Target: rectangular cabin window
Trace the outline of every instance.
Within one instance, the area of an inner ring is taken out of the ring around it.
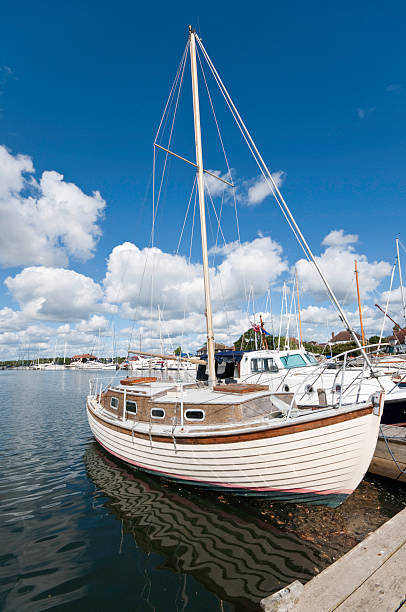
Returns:
[[[110,403],[110,407],[113,409],[117,410],[118,408],[119,402],[118,398],[114,397],[111,397]]]
[[[165,416],[165,411],[162,409],[153,408],[152,410],[151,408],[151,417],[154,418],[158,418],[163,419]]]
[[[133,414],[131,415],[136,415],[137,413],[137,402],[135,401],[127,400],[126,403],[126,410],[127,412]]]
[[[286,369],[290,369],[300,367],[306,366],[307,365],[305,361],[301,355],[299,354],[294,354],[286,356],[280,357],[280,359],[283,365]]]
[[[258,372],[278,372],[278,368],[273,358],[257,358],[251,360],[251,372],[255,373]]]
[[[305,353],[306,356],[310,363],[314,365],[318,365],[318,361],[317,360],[314,356],[314,355],[307,353]]]
[[[195,421],[197,421],[204,420],[205,416],[205,414],[203,410],[192,410],[190,409],[185,411],[185,416],[186,420]]]

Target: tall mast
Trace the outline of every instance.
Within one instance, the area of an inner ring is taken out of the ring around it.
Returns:
[[[190,25],[189,28],[190,51],[193,101],[194,123],[196,154],[197,178],[199,197],[200,220],[201,230],[202,252],[204,280],[205,304],[205,310],[207,334],[207,347],[209,374],[208,378],[209,386],[213,386],[216,382],[214,352],[214,339],[212,317],[212,310],[210,292],[210,286],[208,256],[205,209],[203,164],[201,134],[199,100],[198,81],[196,57],[196,34]]]
[[[297,299],[298,309],[298,317],[300,333],[300,348],[303,348],[302,333],[301,315],[300,308],[299,289],[298,284],[298,280],[297,269],[295,270],[296,284]]]
[[[359,282],[358,275],[357,260],[355,260],[355,269],[356,283],[357,291],[358,303],[359,313],[360,323],[362,342],[362,346],[365,346],[365,338],[363,324],[362,316],[361,303],[360,297]]]
[[[402,274],[400,261],[399,252],[399,238],[396,238],[397,259],[398,260],[399,274],[400,283],[401,295],[403,311],[403,315],[406,321],[406,311],[404,294],[403,287]]]

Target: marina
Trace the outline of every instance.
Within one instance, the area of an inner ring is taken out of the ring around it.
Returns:
[[[1,402],[9,408],[1,413],[1,443],[3,455],[1,478],[2,585],[0,589],[0,600],[4,610],[38,610],[72,606],[81,611],[95,606],[105,611],[114,605],[113,577],[120,585],[120,597],[124,608],[132,606],[141,610],[151,606],[163,612],[169,608],[201,610],[213,609],[233,611],[260,610],[260,600],[297,580],[306,583],[406,506],[406,490],[401,483],[367,477],[345,504],[335,509],[322,506],[294,505],[217,494],[177,485],[129,469],[99,448],[89,432],[83,404],[92,374],[81,371],[2,371],[0,392]]]
[[[406,122],[402,58],[406,53],[403,7],[395,12],[390,5],[329,6],[313,0],[307,6],[203,6],[199,16],[179,5],[93,2],[49,9],[25,2],[5,7],[0,25],[0,83],[2,138],[0,145],[0,404],[0,611],[253,612],[406,612],[406,288],[403,280],[406,251],[401,235],[405,181],[402,135]]]

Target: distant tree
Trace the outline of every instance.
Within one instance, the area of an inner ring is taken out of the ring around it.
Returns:
[[[181,355],[181,346],[178,346],[174,351],[174,355]]]
[[[250,328],[244,332],[234,343],[235,350],[243,350],[248,351],[255,350],[255,333],[253,329],[254,328]]]
[[[304,341],[303,343],[304,347],[308,352],[317,354],[321,354],[325,353],[329,354],[329,347],[327,347],[327,349],[325,344],[319,344],[311,342]]]
[[[380,337],[376,335],[372,336],[371,336],[368,341],[369,344],[378,344],[380,340]]]
[[[234,343],[235,350],[240,350],[249,351],[256,350],[255,336],[255,332],[253,328],[248,328]],[[272,335],[268,335],[266,338],[266,342],[269,349],[273,349],[274,345],[273,343],[274,339]],[[259,351],[261,348],[261,334],[257,331],[257,347]],[[281,347],[285,346],[284,345],[284,339],[281,338]],[[276,338],[275,343],[276,345]]]
[[[347,351],[352,350],[350,349],[356,348],[356,346],[355,342],[349,342],[345,343],[342,343],[331,345],[331,349],[331,353],[333,357]],[[361,352],[355,351],[349,355],[352,357],[359,356]],[[329,350],[327,354],[327,356],[330,352]]]

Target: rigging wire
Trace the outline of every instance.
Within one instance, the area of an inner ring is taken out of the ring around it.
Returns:
[[[219,125],[212,100],[205,73],[202,61],[201,62],[200,54],[197,47],[197,55],[200,65],[202,74],[210,104],[216,126],[218,135],[225,160],[230,183],[233,182],[233,178],[224,143]],[[238,244],[241,245],[241,241],[239,221],[237,205],[236,187],[232,188],[233,200],[236,224],[237,236]],[[244,269],[243,277],[245,298],[247,298],[247,287],[245,271]],[[223,191],[223,197],[226,192],[226,188]]]
[[[185,49],[183,60],[183,64],[179,80],[179,84],[177,93],[175,106],[169,135],[166,149],[170,149],[177,112],[179,104],[180,94],[181,94],[187,57],[187,53],[189,46],[189,40]],[[166,151],[165,158],[157,197],[153,204],[153,217],[151,235],[151,245],[154,246],[154,234],[156,218],[158,210],[162,188],[169,154]],[[154,164],[156,160],[156,158],[154,154]]]
[[[218,278],[222,300],[223,305],[226,318],[227,337],[229,341],[231,340],[229,319],[228,312],[225,299],[221,277],[221,275],[219,272]],[[216,242],[216,248],[217,246],[218,233],[220,230],[223,241],[225,247],[227,244],[222,230],[219,217],[218,217],[214,202],[209,189],[207,185],[206,187],[213,210],[218,224]],[[211,222],[211,218],[209,214],[210,224]]]
[[[176,100],[168,140],[167,147],[169,150],[172,140],[173,132],[181,93],[189,45],[189,41],[188,41],[185,48],[177,75],[177,81],[179,84],[172,88],[174,99],[176,90],[177,90]],[[155,200],[155,180],[154,181],[153,198],[153,206],[152,223],[150,244],[152,250],[154,246],[155,230],[155,226],[162,190],[164,179],[166,175],[166,170],[169,154],[166,152],[159,186],[158,193]],[[151,336],[153,329],[153,319],[154,281],[155,274],[153,258],[153,253],[151,250],[151,257],[152,261],[151,266],[152,270],[151,277],[150,310],[150,314]],[[154,166],[153,169],[154,179],[155,179],[156,173],[156,161],[155,146],[154,149],[153,162]],[[168,102],[164,111],[164,114],[168,107]],[[161,120],[160,127],[162,124],[162,118]],[[159,127],[157,135],[159,134]]]
[[[231,98],[220,77],[217,72],[200,39],[197,38],[199,44],[215,80],[238,127],[268,186],[288,224],[302,249],[306,258],[311,261],[305,245],[300,236],[300,230],[296,229],[292,223],[289,217],[290,212],[278,189],[272,174],[267,175],[265,164],[256,147]]]
[[[156,134],[154,142],[156,142],[159,136],[162,126],[165,128],[169,115],[169,110],[173,102],[174,95],[178,87],[179,79],[180,75],[183,74],[190,42],[188,40],[184,50],[175,75],[168,98],[166,102]],[[157,213],[156,192],[156,155],[155,146],[153,148],[152,190],[152,224],[150,238],[150,247],[153,247],[154,243],[155,222]],[[139,301],[143,287],[146,270],[151,250],[147,249],[142,273],[141,275],[137,301]],[[129,340],[128,349],[130,349],[132,343],[133,335],[136,323],[136,314],[137,306],[135,306],[134,311],[131,330]]]

